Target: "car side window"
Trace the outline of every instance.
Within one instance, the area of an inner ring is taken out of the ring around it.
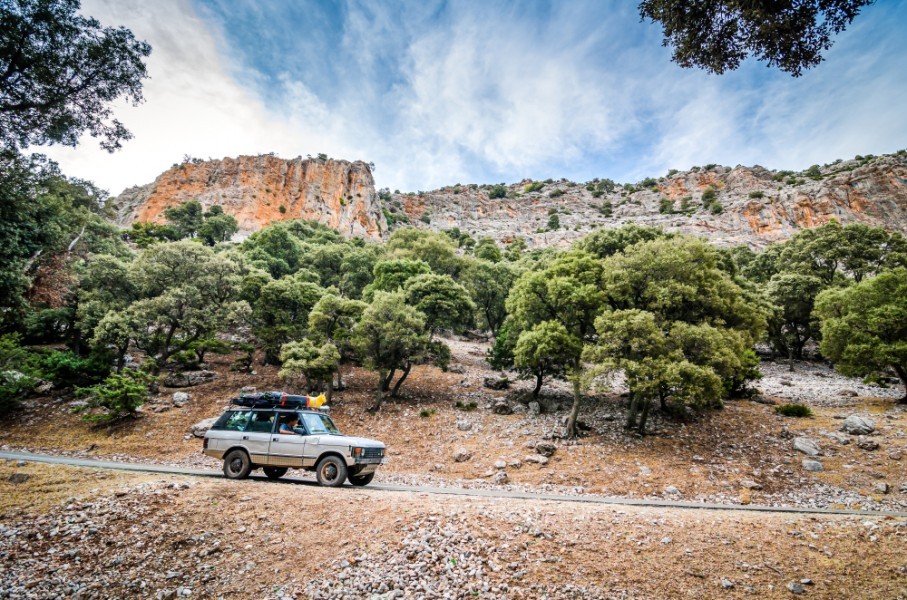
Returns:
[[[252,416],[247,425],[246,430],[248,432],[254,432],[271,433],[273,428],[276,414],[274,411],[253,411]]]
[[[227,418],[219,420],[218,425],[221,425],[213,428],[226,430],[239,431],[243,431],[250,419],[251,412],[247,411],[236,411],[238,412],[227,413]]]

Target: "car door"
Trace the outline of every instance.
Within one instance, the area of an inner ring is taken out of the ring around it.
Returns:
[[[271,437],[269,452],[270,466],[295,467],[300,467],[304,466],[303,459],[307,439],[306,435],[302,434],[305,430],[301,422],[297,429],[300,433],[287,434],[279,432],[280,423],[278,422]],[[278,415],[283,419],[287,418],[287,413]]]
[[[259,465],[270,465],[269,454],[269,448],[276,415],[276,411],[260,410],[254,410],[242,436],[242,442],[249,453],[253,463]]]

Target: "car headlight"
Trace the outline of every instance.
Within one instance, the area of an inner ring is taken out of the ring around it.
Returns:
[[[363,449],[360,447],[352,447],[351,450],[351,456],[355,458],[356,457],[361,457],[363,453]]]

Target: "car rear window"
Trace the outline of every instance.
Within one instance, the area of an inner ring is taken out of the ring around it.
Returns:
[[[251,411],[228,411],[223,414],[211,428],[213,430],[226,430],[241,431],[245,429],[251,415]]]

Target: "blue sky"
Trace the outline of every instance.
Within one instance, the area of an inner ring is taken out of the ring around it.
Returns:
[[[907,144],[907,1],[881,1],[867,8],[826,54],[826,62],[796,79],[751,60],[736,71],[719,76],[675,66],[656,26],[639,20],[635,2],[354,2],[267,0],[83,0],[83,11],[110,25],[125,25],[153,45],[145,105],[117,107],[117,115],[137,136],[112,157],[87,138],[77,150],[53,148],[49,152],[69,174],[92,179],[115,194],[128,185],[146,183],[186,154],[203,158],[274,152],[286,158],[323,152],[333,157],[375,162],[377,186],[416,191],[454,183],[514,182],[526,178],[566,177],[579,182],[604,176],[623,182],[708,163],[798,169],[860,154],[893,152]]]

